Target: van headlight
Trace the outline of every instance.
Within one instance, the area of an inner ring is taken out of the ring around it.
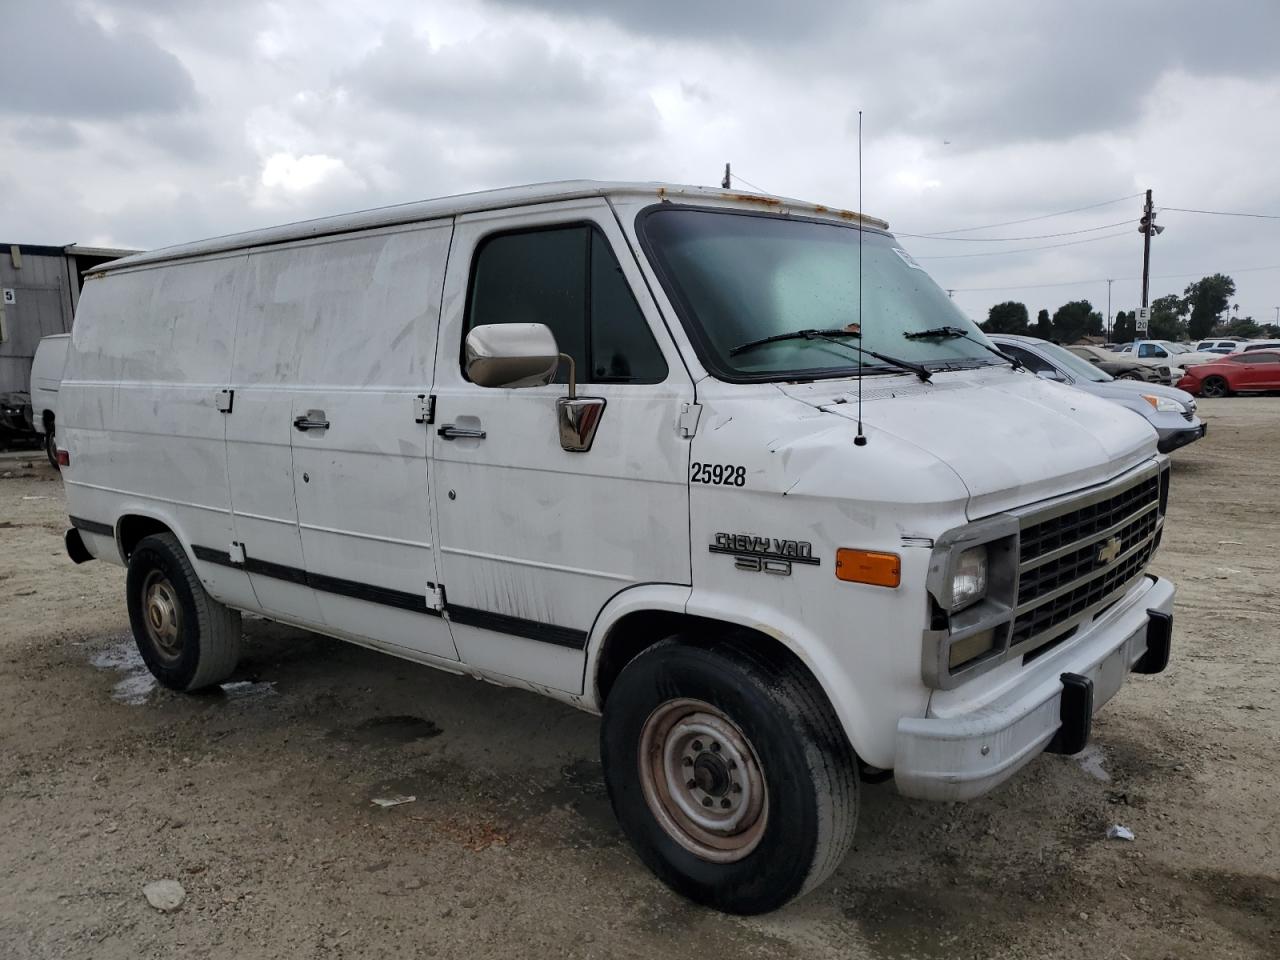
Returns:
[[[1183,404],[1176,400],[1170,398],[1151,395],[1142,395],[1143,399],[1147,401],[1157,412],[1166,413],[1176,413],[1181,414],[1185,412],[1185,408]]]
[[[988,582],[988,552],[986,544],[965,549],[960,555],[955,566],[951,586],[951,611],[956,611],[973,603],[985,596]]]

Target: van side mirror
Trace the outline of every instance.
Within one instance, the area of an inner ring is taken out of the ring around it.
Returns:
[[[536,323],[483,324],[468,331],[464,345],[465,370],[468,378],[478,386],[515,388],[547,385],[554,379],[560,360],[560,355],[554,335],[545,324]]]
[[[560,353],[553,333],[545,324],[533,323],[478,325],[467,334],[464,344],[465,368],[468,378],[478,386],[515,388],[546,385],[552,381],[562,360],[569,364],[568,396],[556,400],[556,413],[561,446],[566,452],[589,453],[606,405],[605,398],[578,397],[575,364],[571,356]]]

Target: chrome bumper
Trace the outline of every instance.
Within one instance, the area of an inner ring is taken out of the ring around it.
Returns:
[[[1167,632],[1175,592],[1173,584],[1161,578],[1145,578],[1116,605],[1098,618],[1087,633],[1028,667],[1013,689],[995,701],[978,705],[970,712],[943,717],[903,718],[898,723],[895,746],[894,778],[900,792],[907,796],[935,800],[968,800],[990,791],[1051,745],[1058,733],[1083,719],[1064,715],[1064,674],[1087,679],[1092,687],[1091,712],[1096,713],[1122,686],[1129,672],[1137,667],[1155,673],[1165,665],[1157,650],[1144,663],[1153,623]],[[1067,712],[1078,707],[1078,697],[1068,697]],[[1087,734],[1088,715],[1083,720]]]

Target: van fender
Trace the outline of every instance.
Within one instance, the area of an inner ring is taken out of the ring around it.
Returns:
[[[861,759],[877,767],[891,767],[893,762],[892,724],[888,729],[888,738],[874,736],[879,718],[881,727],[885,726],[867,691],[861,691],[846,659],[825,639],[803,623],[777,608],[747,600],[740,594],[729,595],[693,588],[686,609],[688,614],[733,624],[767,635],[793,653],[811,674],[825,695],[842,727],[850,744]],[[902,704],[881,705],[881,712]]]
[[[601,709],[597,681],[600,659],[607,638],[615,625],[623,618],[632,613],[655,611],[683,615],[692,589],[689,585],[649,583],[625,588],[612,596],[597,615],[588,637],[585,662],[582,707],[598,714]],[[663,638],[655,637],[655,641]]]

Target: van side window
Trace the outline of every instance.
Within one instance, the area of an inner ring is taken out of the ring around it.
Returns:
[[[494,235],[484,240],[475,255],[465,329],[485,324],[523,322],[545,323],[554,335],[560,350],[573,357],[580,382],[615,383],[658,383],[666,378],[668,367],[604,235],[588,224]],[[567,380],[567,364],[557,372],[558,383]]]

